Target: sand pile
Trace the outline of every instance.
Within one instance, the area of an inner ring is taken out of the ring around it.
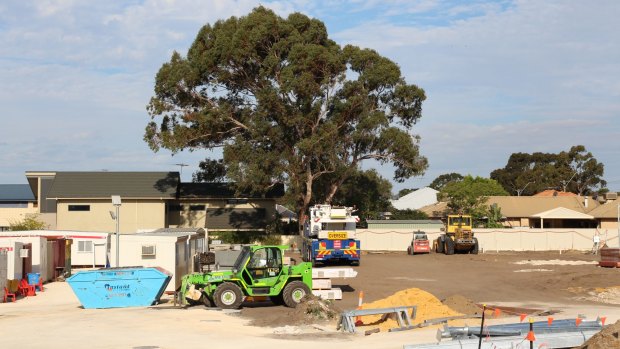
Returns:
[[[453,310],[463,314],[470,315],[482,315],[482,309],[475,303],[471,300],[464,297],[460,295],[453,295],[441,301],[441,302]],[[490,312],[486,312],[484,313],[490,314]]]
[[[577,349],[601,349],[620,348],[620,320],[614,324],[608,326],[593,336]]]
[[[416,318],[412,320],[412,325],[421,324],[424,320],[463,315],[453,310],[449,307],[441,303],[441,301],[431,294],[423,290],[416,288],[412,288],[400,291],[389,297],[370,303],[363,304],[361,308],[366,309],[385,308],[403,306],[417,306]],[[384,322],[381,315],[370,315],[361,317],[362,322],[366,325],[369,325],[373,328],[379,327],[381,331],[387,331],[388,329],[398,327],[398,323],[396,319],[386,319]]]

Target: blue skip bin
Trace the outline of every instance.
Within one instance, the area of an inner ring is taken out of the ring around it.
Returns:
[[[162,268],[137,268],[112,268],[87,271],[80,271],[66,280],[84,308],[88,309],[97,308],[113,308],[149,306],[155,304],[162,295],[171,279],[172,275]]]

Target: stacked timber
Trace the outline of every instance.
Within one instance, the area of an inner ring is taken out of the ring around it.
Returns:
[[[313,287],[312,292],[314,295],[323,299],[336,300],[342,300],[342,290],[337,287],[332,287],[332,282],[331,278],[354,278],[358,273],[351,268],[326,268],[324,269],[312,269],[312,281]]]
[[[620,267],[620,248],[601,248],[600,253],[601,257],[600,258],[599,266],[604,267]]]

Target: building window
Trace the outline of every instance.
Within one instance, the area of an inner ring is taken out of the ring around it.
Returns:
[[[170,212],[176,212],[183,211],[183,206],[179,204],[170,204],[168,207]]]
[[[190,207],[190,211],[204,211],[206,207],[205,205],[191,205]]]
[[[71,211],[90,211],[90,205],[68,205],[68,210]]]
[[[156,246],[154,245],[142,245],[142,257],[145,258],[154,258],[156,255]]]
[[[82,252],[87,253],[85,252],[91,253],[92,251],[92,241],[78,241],[78,252]]]
[[[239,204],[246,204],[248,203],[248,199],[228,199],[227,202],[227,204],[232,204],[230,205]]]

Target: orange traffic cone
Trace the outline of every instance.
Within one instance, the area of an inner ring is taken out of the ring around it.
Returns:
[[[363,291],[360,291],[359,294],[358,301],[358,305],[357,309],[360,310],[362,309],[363,297]],[[361,319],[361,316],[357,316],[356,319],[355,324],[356,326],[363,325],[363,323]]]
[[[523,321],[527,315],[525,314],[520,314],[520,322],[524,322]]]
[[[535,340],[535,336],[533,331],[529,331],[526,337],[524,338],[527,340],[531,342],[534,342]]]
[[[551,326],[553,322],[554,319],[552,317],[548,317],[548,326]]]
[[[498,317],[500,316],[501,312],[502,311],[498,308],[495,308],[493,314],[493,316],[497,318]]]
[[[605,325],[606,317],[600,317],[601,325],[603,326]]]
[[[581,324],[582,320],[581,318],[576,318],[575,324],[577,327]]]

